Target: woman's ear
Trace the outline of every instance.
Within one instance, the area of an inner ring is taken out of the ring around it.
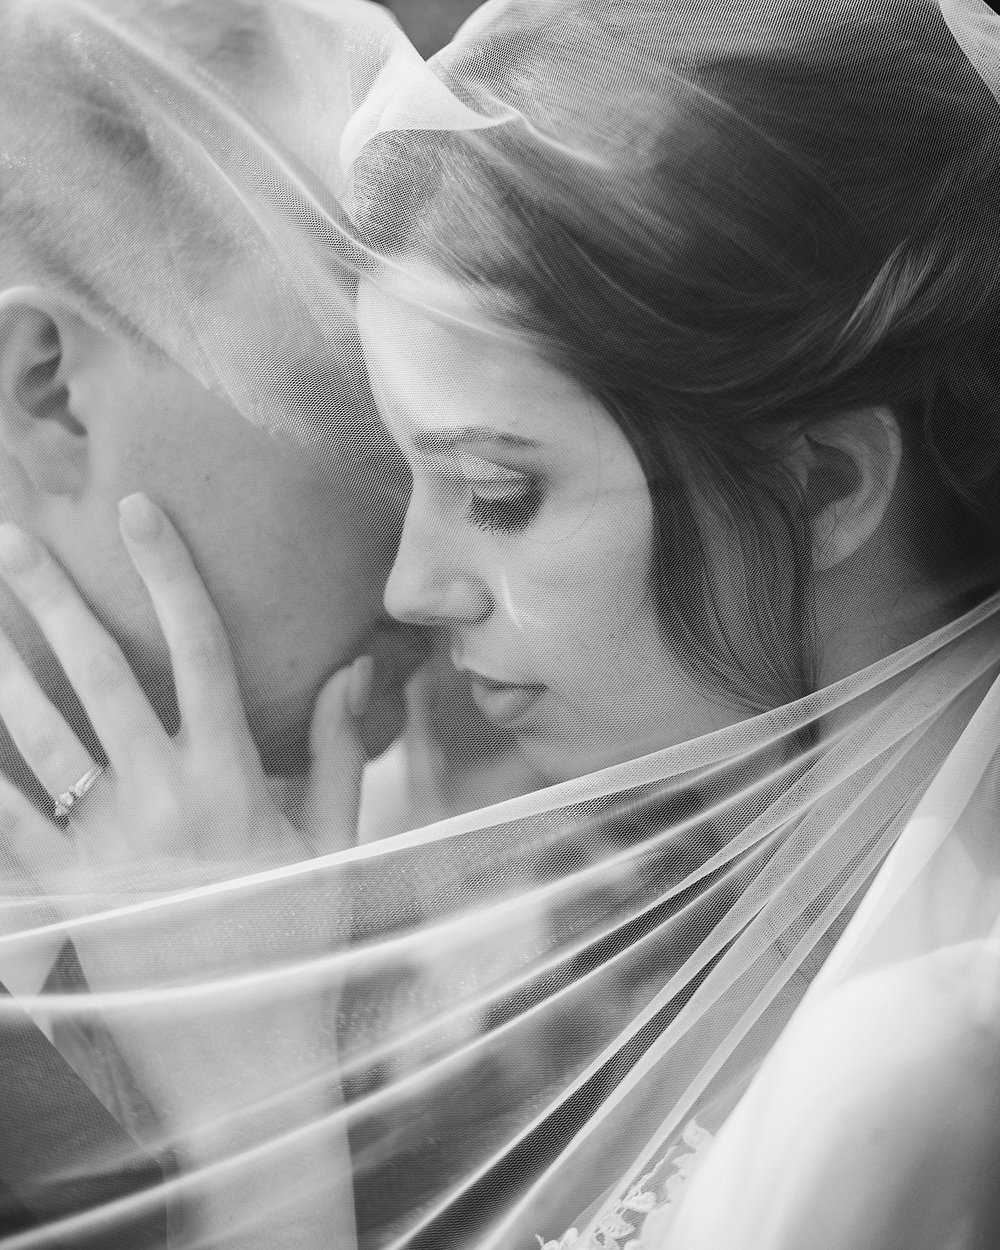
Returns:
[[[828,571],[852,556],[870,539],[883,521],[898,483],[902,454],[902,439],[898,421],[890,409],[881,406],[854,410],[809,425],[797,434],[785,463],[798,482],[808,512],[812,544],[813,567],[817,571]]]
[[[91,355],[101,332],[79,315],[58,293],[27,286],[0,290],[0,440],[9,458],[16,462],[33,489],[41,495],[62,496],[78,494],[86,484],[88,472],[88,430],[75,409],[73,398],[74,377]]]

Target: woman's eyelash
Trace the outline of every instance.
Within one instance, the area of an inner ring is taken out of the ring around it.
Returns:
[[[514,532],[527,526],[540,506],[542,495],[541,483],[538,479],[521,474],[487,479],[466,479],[470,495],[468,513],[470,521],[484,529]]]

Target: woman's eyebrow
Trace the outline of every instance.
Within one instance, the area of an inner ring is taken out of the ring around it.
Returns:
[[[424,430],[413,433],[412,443],[416,449],[427,454],[440,454],[452,451],[458,447],[470,443],[489,443],[521,449],[541,447],[538,442],[529,438],[504,432],[488,426],[467,426],[456,429],[440,430]]]

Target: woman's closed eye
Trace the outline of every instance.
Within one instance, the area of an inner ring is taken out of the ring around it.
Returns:
[[[541,481],[534,475],[518,470],[485,462],[470,462],[461,464],[461,477],[468,494],[468,516],[473,523],[484,529],[513,532],[528,526],[537,511],[542,499]]]

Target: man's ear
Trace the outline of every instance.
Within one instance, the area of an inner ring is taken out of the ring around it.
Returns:
[[[902,457],[902,439],[898,421],[890,409],[883,407],[857,409],[809,425],[797,434],[786,464],[799,483],[809,516],[814,570],[820,572],[832,569],[857,552],[877,530],[885,517],[897,485]]]
[[[0,291],[0,441],[9,457],[17,462],[32,488],[43,496],[64,496],[78,494],[86,484],[88,472],[88,430],[74,401],[74,381],[82,367],[93,362],[93,352],[103,335],[57,293],[40,288],[23,286]]]

